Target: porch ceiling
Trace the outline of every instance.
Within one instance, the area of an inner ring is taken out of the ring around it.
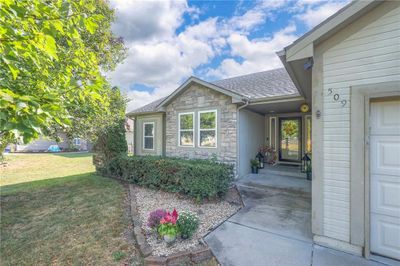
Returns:
[[[304,102],[305,104],[305,100],[296,100],[294,101],[279,102],[271,103],[256,103],[248,105],[246,108],[250,110],[265,115],[263,114],[268,114],[289,113],[296,113],[300,112],[300,107]],[[311,106],[310,104],[310,108],[311,110]]]

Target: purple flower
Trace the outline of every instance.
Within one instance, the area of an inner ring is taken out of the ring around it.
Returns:
[[[149,215],[147,223],[147,226],[151,228],[157,228],[160,223],[161,219],[162,219],[166,216],[167,212],[163,209],[158,209],[156,210],[151,212]]]

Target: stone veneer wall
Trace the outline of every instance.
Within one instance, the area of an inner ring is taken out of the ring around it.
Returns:
[[[237,105],[232,103],[231,97],[225,95],[200,85],[193,85],[185,91],[166,106],[166,156],[189,158],[208,159],[215,154],[218,160],[224,162],[229,163],[234,165],[236,174],[237,140]],[[203,110],[217,110],[217,148],[202,148],[198,147],[198,112]],[[195,129],[194,136],[195,147],[178,147],[178,114],[182,112],[194,112],[195,124]]]

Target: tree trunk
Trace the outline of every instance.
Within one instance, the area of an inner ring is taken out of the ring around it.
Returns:
[[[0,164],[3,160],[3,154],[8,144],[12,143],[13,138],[12,137],[10,134],[5,133],[0,135]]]

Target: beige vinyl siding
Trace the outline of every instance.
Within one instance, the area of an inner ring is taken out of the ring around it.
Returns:
[[[258,150],[261,146],[265,145],[265,127],[264,125],[265,117],[257,113],[253,112],[249,110],[241,109],[239,112],[239,157],[239,176],[243,176],[251,172],[250,160],[254,158]]]
[[[141,115],[136,117],[135,127],[135,154],[140,155],[164,155],[164,115],[159,113],[160,114],[151,114]],[[144,123],[154,123],[154,134],[153,143],[154,149],[150,150],[148,149],[144,149],[143,145],[144,137],[143,127]]]
[[[325,236],[345,241],[350,243],[350,123],[351,101],[350,103],[351,86],[362,85],[392,81],[400,81],[400,9],[398,4],[390,3],[385,3],[381,5],[396,5],[393,9],[351,35],[326,51],[323,55],[323,95],[324,99],[323,110],[323,141],[324,163],[323,167],[324,177],[323,185],[324,197],[324,203],[323,232]],[[339,100],[335,101],[332,96],[339,94]],[[371,12],[381,12],[382,7]],[[346,101],[346,105],[342,107],[342,100]],[[333,93],[328,93],[331,88]]]

